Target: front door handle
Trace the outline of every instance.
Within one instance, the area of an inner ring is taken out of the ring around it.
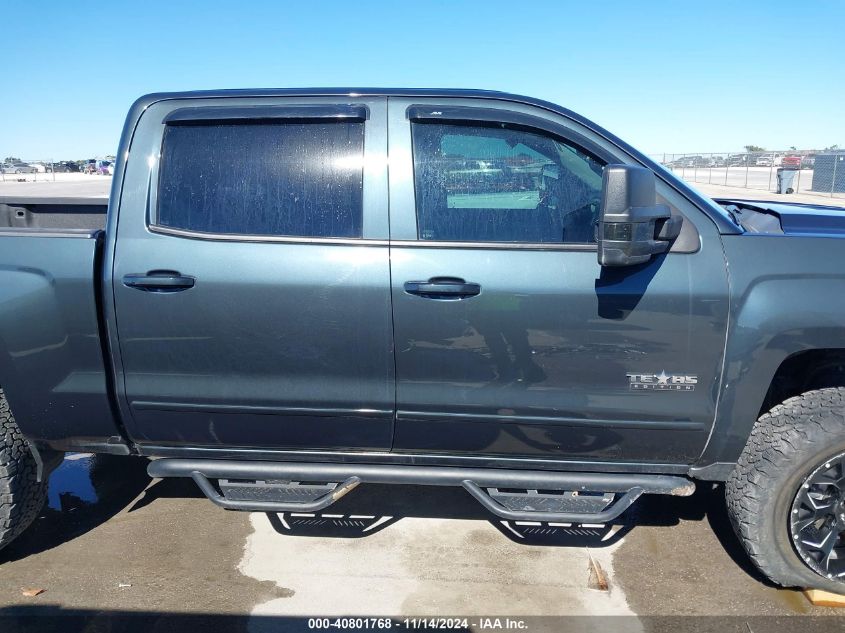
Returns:
[[[178,271],[162,270],[154,270],[146,273],[128,274],[123,277],[122,281],[125,286],[149,292],[176,292],[185,290],[191,288],[195,285],[195,277],[181,275]]]
[[[425,281],[409,281],[404,283],[404,291],[409,294],[426,298],[444,300],[458,300],[478,295],[481,291],[481,284],[466,281],[460,278],[450,277],[435,277]]]

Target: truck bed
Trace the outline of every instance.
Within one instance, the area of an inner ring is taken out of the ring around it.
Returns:
[[[104,230],[108,203],[108,199],[91,197],[79,198],[56,197],[52,198],[36,197],[0,197],[0,228],[56,230],[70,229],[75,230]]]
[[[23,432],[28,435],[72,448],[85,438],[108,437],[117,433],[109,400],[103,349],[101,345],[100,295],[102,239],[107,203],[105,199],[50,199],[0,198],[0,373],[5,391]]]

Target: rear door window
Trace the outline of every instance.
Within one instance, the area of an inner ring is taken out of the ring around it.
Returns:
[[[360,238],[362,233],[363,160],[364,122],[220,122],[167,125],[164,134],[159,178],[157,224],[163,227],[211,234],[338,238]]]

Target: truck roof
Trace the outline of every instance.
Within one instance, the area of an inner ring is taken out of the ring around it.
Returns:
[[[334,97],[338,96],[357,97],[367,96],[378,97],[386,96],[404,97],[494,99],[531,105],[559,113],[591,127],[618,140],[615,136],[574,112],[551,102],[526,96],[501,91],[477,89],[435,88],[384,88],[362,87],[316,87],[312,88],[263,88],[241,89],[218,89],[151,93],[138,98],[133,107],[145,108],[158,101],[175,99],[245,97]]]
[[[257,88],[235,89],[215,89],[191,91],[179,91],[152,93],[142,96],[138,101],[167,99],[253,96],[348,96],[352,97],[365,96],[403,96],[500,99],[530,103],[549,103],[535,98],[501,91],[477,89],[439,88],[386,88],[364,87],[314,87],[310,88]]]

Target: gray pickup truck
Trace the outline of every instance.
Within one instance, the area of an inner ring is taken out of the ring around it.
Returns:
[[[494,515],[509,520],[611,523],[644,494],[689,495],[697,480],[725,482],[727,505],[738,536],[757,566],[777,584],[843,590],[845,561],[845,211],[819,207],[706,199],[611,133],[555,104],[503,93],[457,90],[217,90],[148,95],[133,104],[123,130],[108,208],[99,200],[0,200],[0,547],[14,538],[39,514],[49,474],[66,450],[148,457],[151,477],[189,477],[222,508],[269,512],[319,512],[363,482],[462,487]]]

